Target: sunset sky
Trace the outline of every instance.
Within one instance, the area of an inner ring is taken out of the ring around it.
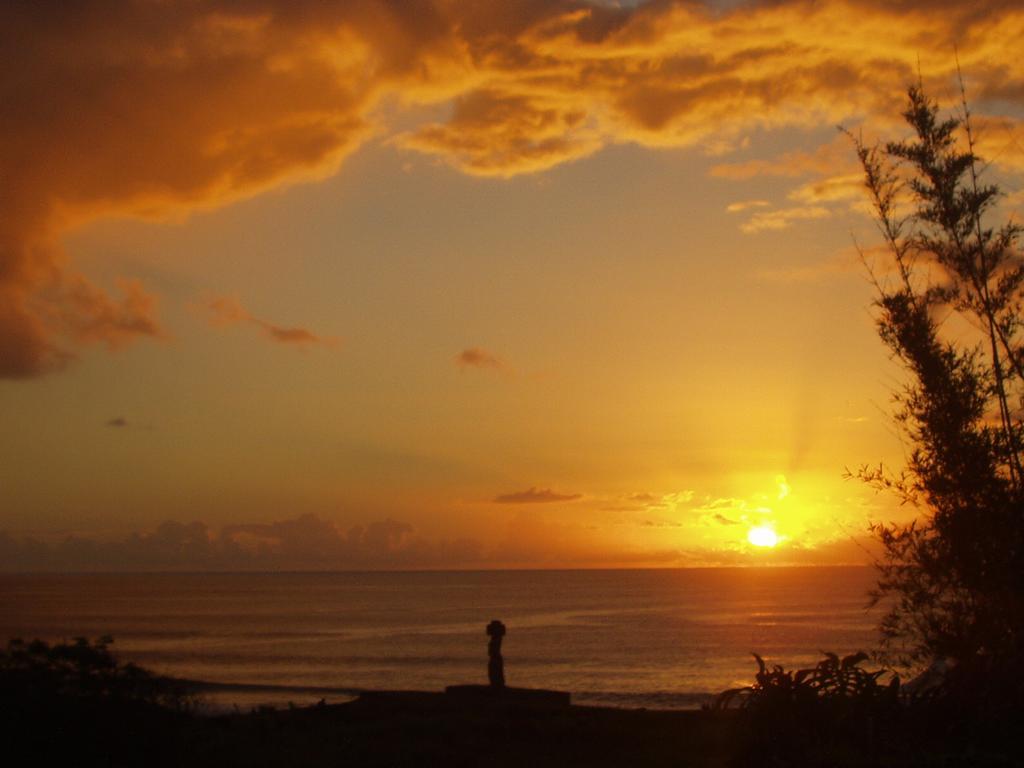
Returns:
[[[230,2],[4,3],[0,11],[0,343],[0,556],[6,568],[517,567],[861,562],[867,522],[913,514],[843,476],[844,467],[902,461],[904,451],[888,413],[902,374],[875,336],[871,290],[856,250],[877,245],[846,127],[870,139],[906,136],[900,116],[907,86],[918,79],[943,103],[956,105],[958,56],[990,178],[1004,187],[1003,213],[1019,211],[1024,200],[1024,9],[1019,2],[653,2],[649,3],[245,0]],[[755,546],[750,529],[771,528],[777,546]]]

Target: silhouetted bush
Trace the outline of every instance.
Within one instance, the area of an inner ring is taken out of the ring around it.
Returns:
[[[108,649],[113,639],[104,637],[92,642],[81,637],[70,643],[49,644],[40,640],[26,642],[14,638],[0,654],[0,732],[6,751],[31,755],[30,765],[174,765],[181,746],[181,730],[193,701],[178,684],[150,673],[133,664],[120,664]]]
[[[894,676],[886,685],[880,682],[885,670],[869,671],[859,665],[868,658],[863,652],[841,658],[829,652],[814,668],[787,671],[779,665],[769,667],[759,655],[753,654],[759,667],[753,685],[724,691],[712,704],[713,709],[739,708],[743,742],[739,759],[741,764],[823,765],[854,764],[871,759],[890,736],[893,724],[900,719],[899,678]]]
[[[114,640],[106,635],[91,643],[86,638],[78,637],[73,642],[51,645],[38,639],[27,643],[20,639],[10,639],[6,651],[0,651],[0,673],[5,697],[18,696],[26,700],[55,698],[106,699],[124,702],[137,702],[179,710],[190,708],[192,700],[181,687],[172,681],[157,676],[131,663],[120,664],[108,649]]]
[[[1019,721],[1024,705],[1021,670],[1007,675],[987,657],[950,667],[941,683],[919,693],[906,693],[896,675],[884,683],[885,670],[870,671],[860,666],[868,657],[862,652],[842,658],[830,653],[813,668],[794,670],[768,665],[755,653],[758,669],[754,684],[722,692],[709,707],[714,710],[738,710],[736,763],[743,766],[1004,766],[1017,765]]]
[[[980,655],[955,665],[946,674],[944,681],[932,690],[907,700],[907,723],[919,742],[931,744],[931,748],[947,756],[970,757],[970,764],[1018,765],[1020,720],[1024,707],[1024,669],[1007,659],[997,660],[990,656]]]

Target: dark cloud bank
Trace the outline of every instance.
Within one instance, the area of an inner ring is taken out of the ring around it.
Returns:
[[[181,523],[167,520],[151,533],[134,533],[123,539],[108,542],[73,535],[53,544],[0,532],[0,570],[9,571],[298,570],[337,570],[460,567],[482,562],[481,543],[472,539],[426,539],[416,534],[410,524],[389,519],[342,530],[314,515],[306,515],[278,522],[226,526],[215,532],[204,522]]]
[[[527,504],[550,503],[574,501],[583,497],[580,493],[563,494],[548,489],[540,489],[532,487],[527,490],[502,494],[495,497],[494,502],[500,504]]]

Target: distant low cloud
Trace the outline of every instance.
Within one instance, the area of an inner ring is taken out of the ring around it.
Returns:
[[[106,427],[117,428],[124,428],[128,426],[128,420],[124,417],[119,416],[109,419],[106,423]]]
[[[505,365],[501,360],[491,353],[479,347],[472,347],[462,350],[455,358],[455,363],[462,368],[470,368],[500,370],[505,369]]]
[[[504,504],[530,504],[574,501],[582,498],[582,494],[568,494],[558,493],[549,489],[540,489],[532,487],[527,490],[502,494],[495,497],[495,503]]]
[[[280,326],[254,316],[234,297],[222,296],[209,300],[207,307],[211,314],[209,319],[212,325],[219,327],[242,323],[255,327],[268,339],[275,342],[303,346],[319,344],[336,347],[337,340],[329,337],[320,336],[305,328]]]
[[[877,542],[868,536],[842,536],[828,541],[820,542],[813,547],[791,542],[781,542],[777,547],[753,552],[742,548],[698,549],[685,550],[680,553],[682,559],[689,564],[714,567],[765,564],[766,559],[774,565],[817,565],[821,564],[838,565],[867,566],[876,561],[880,554]]]
[[[15,571],[62,570],[107,571],[142,570],[197,570],[374,569],[450,567],[478,564],[483,557],[480,542],[470,538],[430,539],[418,535],[410,524],[388,519],[343,529],[313,514],[269,523],[254,523],[226,526],[217,531],[200,521],[189,523],[166,521],[150,532],[138,532],[114,541],[72,535],[53,545],[0,532],[0,570]]]
[[[619,534],[555,514],[546,516],[539,510],[515,510],[505,524],[504,535],[486,544],[473,537],[444,538],[421,534],[409,523],[389,518],[346,528],[313,514],[267,522],[243,523],[214,528],[204,522],[165,521],[153,529],[111,539],[75,534],[50,543],[0,530],[0,572],[81,571],[251,571],[428,569],[470,567],[621,565],[731,565],[764,562],[765,553],[751,553],[748,547],[708,546],[691,550],[660,546],[637,548],[625,544]],[[771,551],[772,564],[801,563],[868,563],[876,543],[870,537],[841,534],[808,547],[787,540]],[[680,530],[688,526],[685,520],[653,515],[631,523],[639,530]],[[705,526],[734,526],[744,523],[708,516]]]

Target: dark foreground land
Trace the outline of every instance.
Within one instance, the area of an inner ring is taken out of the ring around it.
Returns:
[[[25,727],[9,735],[5,746],[35,756],[24,765],[255,766],[655,766],[724,766],[730,764],[735,727],[731,713],[625,710],[579,707],[539,707],[493,702],[453,701],[442,693],[395,693],[370,695],[349,703],[206,717],[160,710],[105,711],[53,712],[34,723],[47,728]]]
[[[542,766],[930,766],[1021,766],[1021,754],[1015,749],[931,750],[908,744],[881,750],[818,749],[750,748],[750,723],[737,711],[652,711],[568,706],[556,708],[509,704],[454,701],[439,693],[380,692],[349,703],[205,717],[162,709],[119,710],[105,706],[35,713],[36,719],[2,735],[6,756],[30,756],[5,764],[33,766],[184,766],[197,767],[254,766],[397,766],[481,766],[538,768]]]
[[[752,746],[751,735],[759,727],[739,711],[654,711],[583,707],[521,706],[513,703],[456,701],[439,693],[380,692],[349,703],[229,714],[210,717],[132,702],[64,700],[40,708],[4,706],[0,716],[0,757],[5,765],[46,766],[188,766],[193,768],[236,766],[399,766],[510,766],[697,766],[1018,766],[1024,764],[1024,752],[1005,742],[952,750],[914,737],[874,748],[850,748],[848,742],[814,746],[760,738]]]
[[[195,699],[216,686],[160,677],[133,665],[119,663],[109,650],[110,637],[91,642],[81,637],[72,643],[12,640],[0,655],[0,765],[51,766],[187,766],[191,768],[237,766],[667,766],[671,765],[722,766],[731,762],[737,729],[736,712],[665,712],[572,707],[567,693],[495,686],[455,686],[444,692],[364,692],[355,702],[204,716]]]
[[[489,766],[721,766],[728,765],[729,721],[697,712],[651,712],[573,707],[553,709],[488,704],[484,706],[447,702],[442,694],[391,694],[364,698],[348,704],[224,718],[208,723],[194,745],[203,765],[224,765],[235,759],[246,765]]]
[[[350,703],[204,716],[193,706],[198,684],[159,677],[113,658],[103,640],[55,645],[12,641],[0,658],[0,765],[51,766],[223,767],[228,766],[527,766],[810,766],[858,768],[865,766],[1018,766],[1024,764],[1024,751],[1020,746],[1021,674],[950,677],[936,695],[910,702],[900,697],[898,682],[878,686],[878,674],[860,669],[861,653],[841,660],[832,654],[811,671],[767,670],[762,661],[755,685],[722,694],[718,703],[736,701],[740,707],[702,711],[644,711],[570,706],[567,693],[460,685],[443,692],[368,692]]]

